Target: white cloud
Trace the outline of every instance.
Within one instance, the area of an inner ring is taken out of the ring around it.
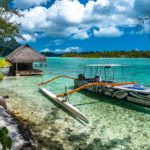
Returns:
[[[124,12],[124,13],[129,9],[127,7],[119,5],[117,5],[116,8],[117,11],[120,12]]]
[[[135,0],[134,7],[135,10],[138,16],[149,16],[150,14],[150,1],[148,0]]]
[[[57,49],[52,52],[60,54],[62,53],[66,53],[77,52],[81,52],[83,50],[79,47],[69,47],[65,49]]]
[[[48,48],[46,48],[40,51],[41,52],[51,52],[53,51]]]
[[[30,41],[35,41],[35,38],[28,34],[24,34],[22,35],[25,40],[25,41],[29,42]]]
[[[150,1],[148,0],[141,0],[143,1],[139,0],[135,0],[134,6],[135,14],[136,17],[139,18],[139,22],[138,20],[139,25],[140,25],[144,28],[141,28],[141,30],[137,32],[138,34],[149,33],[150,33],[150,16],[149,18],[150,12]]]
[[[48,2],[46,1],[50,1],[48,0],[14,0],[13,3],[15,6],[16,7],[22,9],[30,8],[31,7],[38,6],[42,4],[46,4]]]
[[[22,34],[22,38],[20,38],[16,37],[16,40],[21,43],[31,42],[35,42],[37,37],[37,35],[36,34],[32,35],[28,34]]]
[[[117,37],[122,35],[124,33],[122,32],[117,28],[115,27],[103,27],[98,30],[94,30],[94,35],[98,37]]]
[[[59,46],[63,44],[64,42],[64,41],[60,39],[55,39],[57,40],[53,40],[49,43],[51,44],[47,44],[50,45]]]
[[[64,23],[71,24],[81,23],[84,15],[84,6],[77,0],[72,1],[68,0],[60,0],[62,1],[57,0],[53,6],[48,9],[49,17],[48,15],[49,19],[51,19],[56,23],[62,23],[60,22]]]
[[[134,27],[136,24],[136,18],[133,17],[134,0],[103,0],[91,1],[93,0],[88,1],[86,5],[82,5],[78,0],[56,0],[52,6],[48,8],[40,6],[36,6],[36,7],[24,10],[22,12],[25,16],[17,21],[21,23],[23,33],[33,35],[31,34],[39,33],[42,35],[54,37],[70,37],[74,39],[85,39],[90,38],[91,35],[87,34],[88,31],[94,27],[99,28],[99,31],[94,30],[94,36],[105,36],[110,37],[121,36],[123,33],[123,31],[120,31],[120,26],[122,27],[126,26],[127,27]],[[37,0],[35,3],[35,0],[31,0],[33,4],[39,5],[46,2],[46,0]],[[21,1],[22,0],[14,0],[19,1],[23,4],[25,0]]]
[[[22,11],[22,14],[25,16],[20,19],[20,17],[18,21],[20,21],[21,22],[22,30],[28,32],[34,32],[38,31],[39,32],[48,28],[49,26],[49,22],[46,21],[47,15],[47,9],[44,7],[38,6],[32,9]]]
[[[82,39],[80,40],[84,39],[88,39],[89,37],[89,36],[86,31],[81,32],[77,33],[72,36],[73,39]]]
[[[150,20],[147,20],[143,21],[144,22],[140,25],[142,26],[141,30],[137,32],[137,34],[150,33]]]

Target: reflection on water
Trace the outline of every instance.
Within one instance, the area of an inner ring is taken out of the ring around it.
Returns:
[[[0,83],[0,95],[9,95],[7,102],[9,109],[15,112],[19,112],[21,116],[29,121],[28,123],[39,149],[57,149],[74,150],[85,149],[90,150],[109,149],[149,149],[150,145],[150,109],[132,104],[99,96],[86,92],[82,92],[76,93],[70,96],[70,102],[78,108],[89,120],[89,124],[82,124],[68,114],[46,97],[40,93],[37,84],[43,80],[59,75],[67,75],[76,77],[79,72],[78,65],[82,66],[91,63],[120,63],[132,66],[127,69],[127,80],[135,80],[146,85],[150,85],[150,74],[149,70],[150,66],[150,59],[95,59],[61,58],[50,58],[48,61],[48,67],[44,68],[45,76],[23,77],[11,79],[6,79]],[[69,90],[73,88],[73,81],[71,80],[63,78],[46,85],[47,88],[55,93],[60,93],[64,92],[64,86],[67,86]]]

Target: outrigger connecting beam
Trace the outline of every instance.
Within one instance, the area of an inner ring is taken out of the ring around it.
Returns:
[[[98,82],[95,82],[91,83],[85,84],[77,88],[66,93],[56,95],[58,96],[56,97],[64,97],[67,93],[67,95],[72,94],[81,90],[85,89],[89,87],[98,85],[110,87],[118,86],[125,85],[135,84],[135,82],[130,82],[116,83],[110,83]]]
[[[44,82],[42,82],[38,84],[39,86],[42,85],[46,84],[59,78],[64,78],[75,79],[77,79],[72,77],[66,76],[57,76],[57,77],[50,79]]]

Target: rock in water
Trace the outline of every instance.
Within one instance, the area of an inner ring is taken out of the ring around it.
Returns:
[[[2,97],[5,99],[8,99],[10,97],[7,95]]]
[[[4,98],[0,96],[0,106],[3,106],[6,110],[7,108],[6,103]]]
[[[5,127],[7,128],[9,133],[8,133],[12,140],[12,149],[10,150],[21,150],[21,149],[26,147],[26,150],[27,150],[27,148],[30,150],[31,149],[32,149],[31,143],[25,139],[23,135],[20,131],[18,124],[12,116],[11,113],[10,113],[2,106],[0,106],[0,128]],[[4,99],[0,98],[0,102],[3,106],[3,100]],[[0,145],[0,150],[2,149],[1,143]],[[29,145],[28,148],[27,145],[28,145]]]

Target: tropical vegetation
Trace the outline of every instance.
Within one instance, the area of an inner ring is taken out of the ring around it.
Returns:
[[[149,50],[145,51],[141,51],[134,50],[130,51],[111,51],[95,52],[91,52],[75,53],[68,53],[62,54],[62,57],[74,57],[89,58],[101,58],[103,57],[108,58],[106,57],[110,58],[108,57],[117,58],[123,57],[128,58],[150,58],[150,52]]]
[[[6,127],[2,127],[0,130],[0,142],[2,146],[3,150],[5,150],[9,149],[10,150],[12,146],[12,140],[10,136],[8,134],[8,129]]]
[[[4,59],[0,59],[0,80],[3,80],[3,78],[6,73],[4,72],[6,72],[4,68],[7,67],[9,67],[13,65]]]
[[[0,59],[0,68],[7,67],[13,66],[12,65],[12,64],[4,59]]]
[[[4,75],[1,73],[0,74],[0,81],[3,80]]]
[[[11,8],[11,4],[10,6],[12,0],[0,0],[0,55],[8,55],[6,54],[2,54],[5,53],[3,52],[8,50],[9,51],[18,46],[18,44],[15,39],[15,37],[17,37],[21,38],[21,36],[19,32],[20,25],[14,21],[11,21],[12,17],[12,16],[21,17],[22,15],[15,9]]]

